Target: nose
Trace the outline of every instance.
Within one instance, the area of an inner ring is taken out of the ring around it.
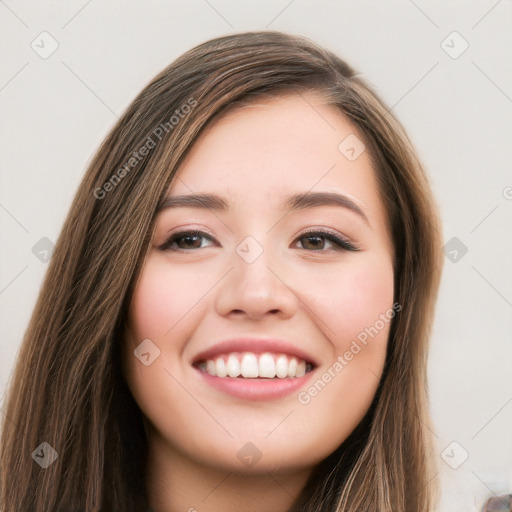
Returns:
[[[261,319],[269,315],[287,318],[293,316],[297,308],[299,300],[293,289],[294,282],[289,274],[282,270],[282,266],[276,264],[275,259],[271,262],[267,255],[268,251],[264,250],[254,261],[248,260],[236,252],[230,260],[232,269],[221,282],[216,295],[216,307],[219,315],[249,318],[255,320]]]

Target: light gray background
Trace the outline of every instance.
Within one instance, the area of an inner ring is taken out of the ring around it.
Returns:
[[[225,1],[219,0],[111,2],[95,0],[76,2],[20,2],[0,1],[2,61],[0,83],[1,127],[1,175],[0,204],[1,252],[0,289],[0,389],[4,392],[47,265],[32,253],[32,248],[43,236],[55,242],[77,187],[92,155],[116,119],[155,74],[189,48],[212,37],[248,30],[272,29],[305,35],[330,48],[363,73],[404,124],[426,166],[441,210],[445,242],[456,236],[469,250],[454,262],[446,257],[433,337],[429,370],[432,408],[443,494],[440,512],[479,511],[486,496],[512,490],[512,229],[512,42],[512,1],[504,0],[434,2],[424,0],[378,1]],[[39,34],[46,30],[59,44],[57,51],[43,60],[30,44],[49,49],[50,41]],[[451,32],[457,31],[470,46],[457,58],[452,58],[443,47],[456,54],[465,44]],[[467,453],[468,457],[456,470],[449,466],[458,464]]]

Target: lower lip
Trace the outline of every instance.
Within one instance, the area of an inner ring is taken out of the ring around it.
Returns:
[[[239,398],[258,401],[277,399],[289,395],[303,386],[309,381],[314,370],[307,373],[300,377],[288,378],[241,378],[219,377],[213,376],[198,369],[196,369],[209,385],[228,394]]]

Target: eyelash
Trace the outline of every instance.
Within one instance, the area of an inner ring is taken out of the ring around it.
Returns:
[[[320,229],[304,232],[295,240],[297,241],[303,238],[318,236],[325,238],[335,246],[333,250],[338,251],[360,251],[357,247],[349,241],[330,232]],[[171,250],[181,252],[190,252],[198,249],[171,249],[171,246],[178,240],[187,236],[195,236],[208,238],[209,240],[213,241],[213,237],[202,231],[193,229],[175,233],[169,237],[170,238],[159,247],[160,250],[165,251]],[[321,250],[308,250],[312,252],[328,252],[322,248]]]

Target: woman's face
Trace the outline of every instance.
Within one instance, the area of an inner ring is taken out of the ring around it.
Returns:
[[[324,105],[316,95],[284,95],[239,109],[213,124],[198,140],[181,166],[169,192],[169,201],[158,214],[152,246],[143,267],[131,302],[123,365],[128,385],[151,427],[150,443],[158,446],[158,453],[212,467],[250,472],[306,470],[333,452],[349,435],[364,416],[375,393],[383,368],[393,305],[392,248],[376,178],[356,127],[334,107]]]

